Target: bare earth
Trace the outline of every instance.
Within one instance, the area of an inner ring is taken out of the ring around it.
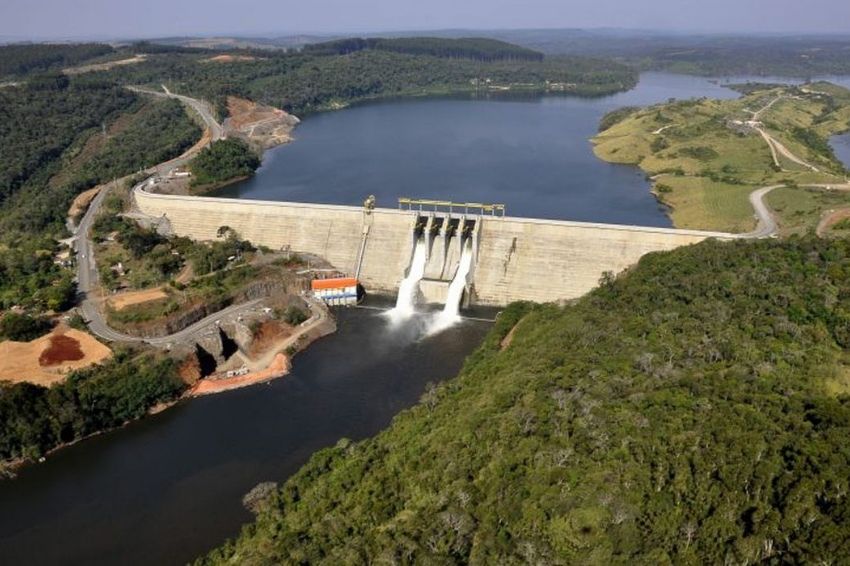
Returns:
[[[228,100],[228,108],[229,116],[223,124],[228,135],[235,135],[257,144],[264,148],[269,148],[292,141],[292,132],[300,121],[298,118],[280,109],[256,103],[246,99],[230,96]]]
[[[191,391],[190,395],[197,396],[220,392],[247,386],[271,380],[288,374],[291,368],[291,363],[289,357],[282,353],[277,353],[272,362],[266,369],[259,370],[245,375],[228,378],[212,379],[206,379],[199,381]]]
[[[241,62],[247,62],[259,60],[257,57],[241,55],[229,55],[225,54],[209,58],[204,60],[206,62],[224,63]]]
[[[66,374],[73,370],[81,369],[102,362],[112,356],[111,350],[87,333],[60,325],[50,333],[30,342],[22,342],[6,341],[0,342],[0,381],[27,382],[47,386],[63,380]]]
[[[74,200],[68,212],[68,217],[75,218],[78,216],[83,214],[91,202],[101,189],[103,186],[97,186],[79,194]]]
[[[822,237],[829,232],[832,226],[841,221],[850,217],[850,209],[845,208],[832,211],[829,211],[823,216],[816,229],[816,234],[820,237]]]
[[[169,295],[160,287],[157,288],[126,292],[109,297],[107,301],[112,308],[119,311],[132,306],[148,302],[165,298]]]
[[[139,63],[147,59],[147,55],[143,54],[139,54],[131,58],[94,64],[85,65],[63,69],[63,73],[67,75],[76,75],[90,72],[108,70],[115,67]]]

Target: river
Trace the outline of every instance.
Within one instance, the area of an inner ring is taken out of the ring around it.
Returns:
[[[232,537],[251,517],[241,506],[241,496],[260,481],[280,481],[297,470],[316,449],[334,444],[342,437],[361,439],[384,429],[398,412],[416,403],[427,383],[455,376],[464,359],[480,342],[490,324],[470,320],[433,337],[418,340],[416,327],[394,333],[373,310],[340,310],[338,333],[317,343],[295,358],[291,375],[271,383],[181,403],[168,411],[54,453],[45,463],[24,468],[17,480],[0,482],[0,564],[181,564]],[[393,206],[398,195],[506,202],[509,214],[665,226],[670,223],[649,193],[647,181],[636,168],[606,164],[594,158],[589,142],[603,113],[623,105],[646,105],[674,98],[706,97],[729,98],[737,94],[707,79],[650,72],[631,92],[595,99],[557,97],[488,100],[430,99],[374,103],[308,118],[296,131],[297,142],[270,151],[256,177],[225,192],[242,197],[357,204],[369,193],[377,194],[379,205]]]

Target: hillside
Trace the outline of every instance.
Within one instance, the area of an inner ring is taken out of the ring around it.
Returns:
[[[694,563],[845,563],[850,560],[850,500],[847,495],[850,472],[850,384],[847,349],[850,343],[850,241],[795,240],[720,243],[710,242],[646,257],[631,271],[568,307],[514,305],[503,312],[488,338],[457,378],[426,394],[416,407],[398,416],[388,430],[361,443],[343,441],[318,453],[269,500],[241,536],[200,561],[206,564],[314,563],[633,564]]]
[[[153,54],[141,63],[113,70],[104,75],[126,84],[145,84],[157,87],[167,77],[173,91],[188,94],[214,102],[223,117],[226,111],[227,96],[237,96],[278,108],[302,117],[313,112],[340,108],[358,101],[387,97],[520,90],[524,92],[560,92],[582,95],[601,95],[629,89],[637,83],[637,72],[617,62],[579,57],[555,57],[542,59],[538,53],[507,44],[482,40],[466,40],[462,43],[431,38],[413,38],[402,40],[380,40],[377,47],[367,48],[360,43],[368,40],[343,40],[302,52],[233,51],[229,60],[210,64],[210,53],[178,52]]]
[[[850,129],[850,90],[828,83],[816,83],[798,87],[770,85],[739,85],[743,97],[733,100],[705,99],[674,101],[641,109],[621,109],[607,116],[600,126],[601,131],[593,140],[595,154],[608,162],[636,164],[654,180],[654,190],[659,199],[670,207],[672,218],[676,227],[744,232],[754,228],[753,211],[748,199],[750,193],[758,187],[785,185],[791,190],[789,203],[781,212],[780,224],[786,233],[812,231],[822,211],[850,203],[846,193],[833,194],[822,190],[815,206],[798,187],[804,185],[845,185],[845,168],[835,157],[827,141],[830,136]]]

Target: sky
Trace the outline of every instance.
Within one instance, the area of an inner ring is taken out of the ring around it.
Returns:
[[[458,0],[73,0],[0,0],[0,39],[96,39],[210,35],[249,35],[276,36],[307,33],[353,33],[447,29],[593,28],[617,28],[704,32],[747,32],[850,33],[850,0]]]

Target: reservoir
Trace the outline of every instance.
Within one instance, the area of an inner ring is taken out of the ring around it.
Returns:
[[[850,133],[833,136],[830,140],[830,144],[836,157],[843,163],[846,169],[850,170]]]
[[[0,483],[0,564],[183,564],[236,534],[251,517],[241,504],[241,497],[258,482],[286,480],[316,451],[343,438],[361,439],[378,433],[401,411],[417,402],[428,383],[453,377],[490,327],[489,323],[467,320],[437,335],[421,338],[420,318],[398,331],[372,309],[339,310],[339,330],[296,357],[291,375],[267,384],[185,402],[160,414],[56,452],[44,463],[25,468],[17,479]],[[589,140],[596,131],[599,119],[613,108],[703,96],[730,98],[737,94],[706,78],[645,73],[637,89],[610,97],[591,99],[556,97],[487,100],[429,99],[373,103],[307,118],[296,131],[297,142],[270,151],[255,179],[224,190],[227,195],[249,198],[359,204],[367,194],[376,194],[380,206],[394,206],[398,196],[428,197],[505,202],[511,215],[666,226],[670,223],[648,191],[648,184],[636,167],[609,165],[593,157]]]
[[[363,104],[341,111],[309,116],[295,131],[296,142],[267,151],[262,167],[253,178],[219,191],[216,195],[254,199],[358,205],[370,194],[376,195],[378,206],[395,208],[398,197],[429,198],[466,202],[505,203],[508,215],[542,218],[669,227],[670,221],[649,190],[650,184],[638,167],[605,163],[594,156],[590,142],[604,113],[623,106],[642,106],[677,98],[710,97],[733,98],[738,94],[707,79],[649,72],[632,91],[603,98],[494,96],[486,99],[460,98],[412,99]]]

